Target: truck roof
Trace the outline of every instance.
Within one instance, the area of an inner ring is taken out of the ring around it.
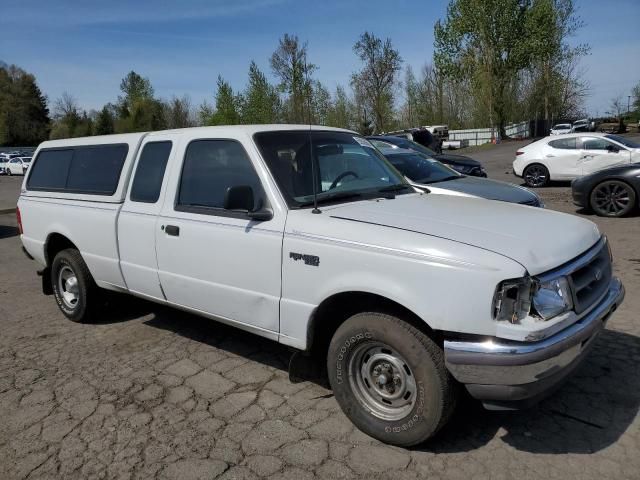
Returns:
[[[51,148],[72,146],[120,143],[137,143],[142,137],[169,134],[179,134],[185,132],[193,133],[197,134],[200,133],[204,136],[216,135],[231,132],[235,133],[242,132],[251,135],[257,132],[291,130],[309,130],[338,131],[357,134],[356,132],[339,128],[314,125],[294,124],[261,124],[257,125],[240,125],[218,126],[197,127],[147,132],[108,135],[72,138],[46,141],[41,144],[39,148]]]

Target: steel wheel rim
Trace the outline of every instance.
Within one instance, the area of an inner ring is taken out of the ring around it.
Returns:
[[[617,182],[608,182],[602,184],[595,189],[593,193],[593,197],[594,209],[600,213],[609,216],[614,215],[619,215],[627,210],[631,204],[631,195],[627,187]]]
[[[58,276],[58,286],[61,298],[65,306],[70,309],[74,309],[77,305],[79,298],[79,288],[76,275],[71,268],[67,266],[63,266],[60,270]]]
[[[397,421],[407,416],[413,408],[417,400],[415,378],[408,364],[398,352],[387,345],[380,342],[367,342],[356,347],[349,361],[349,379],[351,388],[357,400],[365,409],[378,418],[388,421]]]
[[[538,166],[533,166],[528,168],[525,175],[525,179],[526,183],[533,187],[537,187],[541,186],[545,184],[547,179],[547,175],[544,167]]]

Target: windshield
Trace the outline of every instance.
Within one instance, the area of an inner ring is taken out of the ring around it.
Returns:
[[[396,140],[394,139],[393,143],[399,147],[416,151],[428,156],[437,155],[437,153],[425,146],[413,141],[407,139],[399,138]]]
[[[462,177],[459,173],[452,169],[437,161],[417,152],[415,153],[408,153],[390,154],[386,155],[391,164],[398,169],[401,173],[414,182],[425,184],[429,184]]]
[[[254,139],[262,155],[291,208],[307,206],[312,202],[314,190],[313,183],[315,178],[318,201],[344,200],[380,196],[379,193],[392,191],[396,194],[413,192],[404,179],[368,141],[361,137],[344,132],[294,130],[255,133]],[[317,168],[315,173],[311,159],[311,152]],[[389,190],[390,186],[401,185],[398,189]]]
[[[640,144],[629,139],[621,136],[615,135],[605,135],[605,138],[607,138],[623,145],[629,148],[640,148]]]

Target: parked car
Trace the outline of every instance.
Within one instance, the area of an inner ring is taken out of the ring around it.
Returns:
[[[393,136],[410,140],[426,147],[438,153],[442,153],[442,143],[443,139],[435,135],[427,128],[413,128],[399,131],[389,132],[382,134],[386,136]],[[448,129],[447,134],[448,136]]]
[[[40,145],[23,184],[16,214],[24,252],[38,263],[45,293],[52,293],[62,313],[73,322],[89,322],[100,310],[103,290],[126,292],[239,327],[295,348],[326,362],[328,377],[339,405],[358,428],[372,437],[391,444],[409,446],[431,437],[446,423],[455,406],[460,384],[491,409],[525,406],[557,387],[583,360],[625,295],[621,282],[613,276],[608,242],[593,223],[580,217],[507,203],[417,192],[366,139],[353,132],[325,127],[261,125],[199,128],[48,141]]]
[[[577,179],[572,182],[572,193],[574,205],[591,210],[600,216],[613,217],[621,217],[627,215],[640,206],[640,163],[635,163],[628,165],[611,167]]]
[[[23,161],[20,157],[14,157],[0,164],[0,168],[3,168],[6,175],[23,175],[28,167],[28,164]]]
[[[422,153],[443,163],[463,174],[472,176],[487,177],[487,174],[480,162],[465,156],[452,154],[439,154],[432,150],[408,139],[393,136],[380,135],[376,136],[370,136],[366,138],[371,141],[376,148],[401,148],[413,150]]]
[[[510,183],[463,175],[443,164],[421,153],[406,149],[395,149],[388,148],[380,150],[394,167],[404,175],[412,185],[421,188],[427,187],[431,193],[458,195],[510,202],[539,207],[544,206],[537,194],[523,187],[517,186]]]
[[[608,167],[640,161],[640,145],[627,138],[618,135],[597,133],[577,133],[562,136],[561,138],[549,137],[539,140],[517,150],[515,159],[513,163],[513,171],[516,176],[523,178],[527,185],[534,188],[546,186],[551,180],[572,180]]]
[[[32,159],[32,157],[28,156],[21,156],[23,157],[19,157],[22,162],[23,169],[23,173],[27,173],[26,172],[31,163]]]
[[[570,133],[572,132],[572,125],[570,124],[557,124],[552,127],[550,131],[550,135],[558,135]]]

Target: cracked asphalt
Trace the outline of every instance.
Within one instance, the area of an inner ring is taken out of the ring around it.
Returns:
[[[609,237],[615,258],[614,268],[627,287],[627,300],[611,319],[585,364],[557,393],[533,409],[519,412],[487,412],[471,399],[463,399],[449,425],[434,439],[414,449],[391,448],[360,433],[341,412],[329,389],[314,382],[290,383],[287,368],[292,351],[271,341],[188,314],[123,296],[115,297],[101,324],[79,325],[65,320],[51,297],[42,296],[34,264],[22,254],[13,215],[0,215],[0,479],[46,478],[83,479],[103,478],[230,479],[386,478],[395,480],[423,478],[495,479],[640,478],[640,323],[640,217],[611,220],[591,217]],[[474,157],[485,161],[491,178],[514,180],[508,173],[516,144],[504,144],[490,151],[478,152]],[[575,213],[566,184],[540,190],[548,208]]]

